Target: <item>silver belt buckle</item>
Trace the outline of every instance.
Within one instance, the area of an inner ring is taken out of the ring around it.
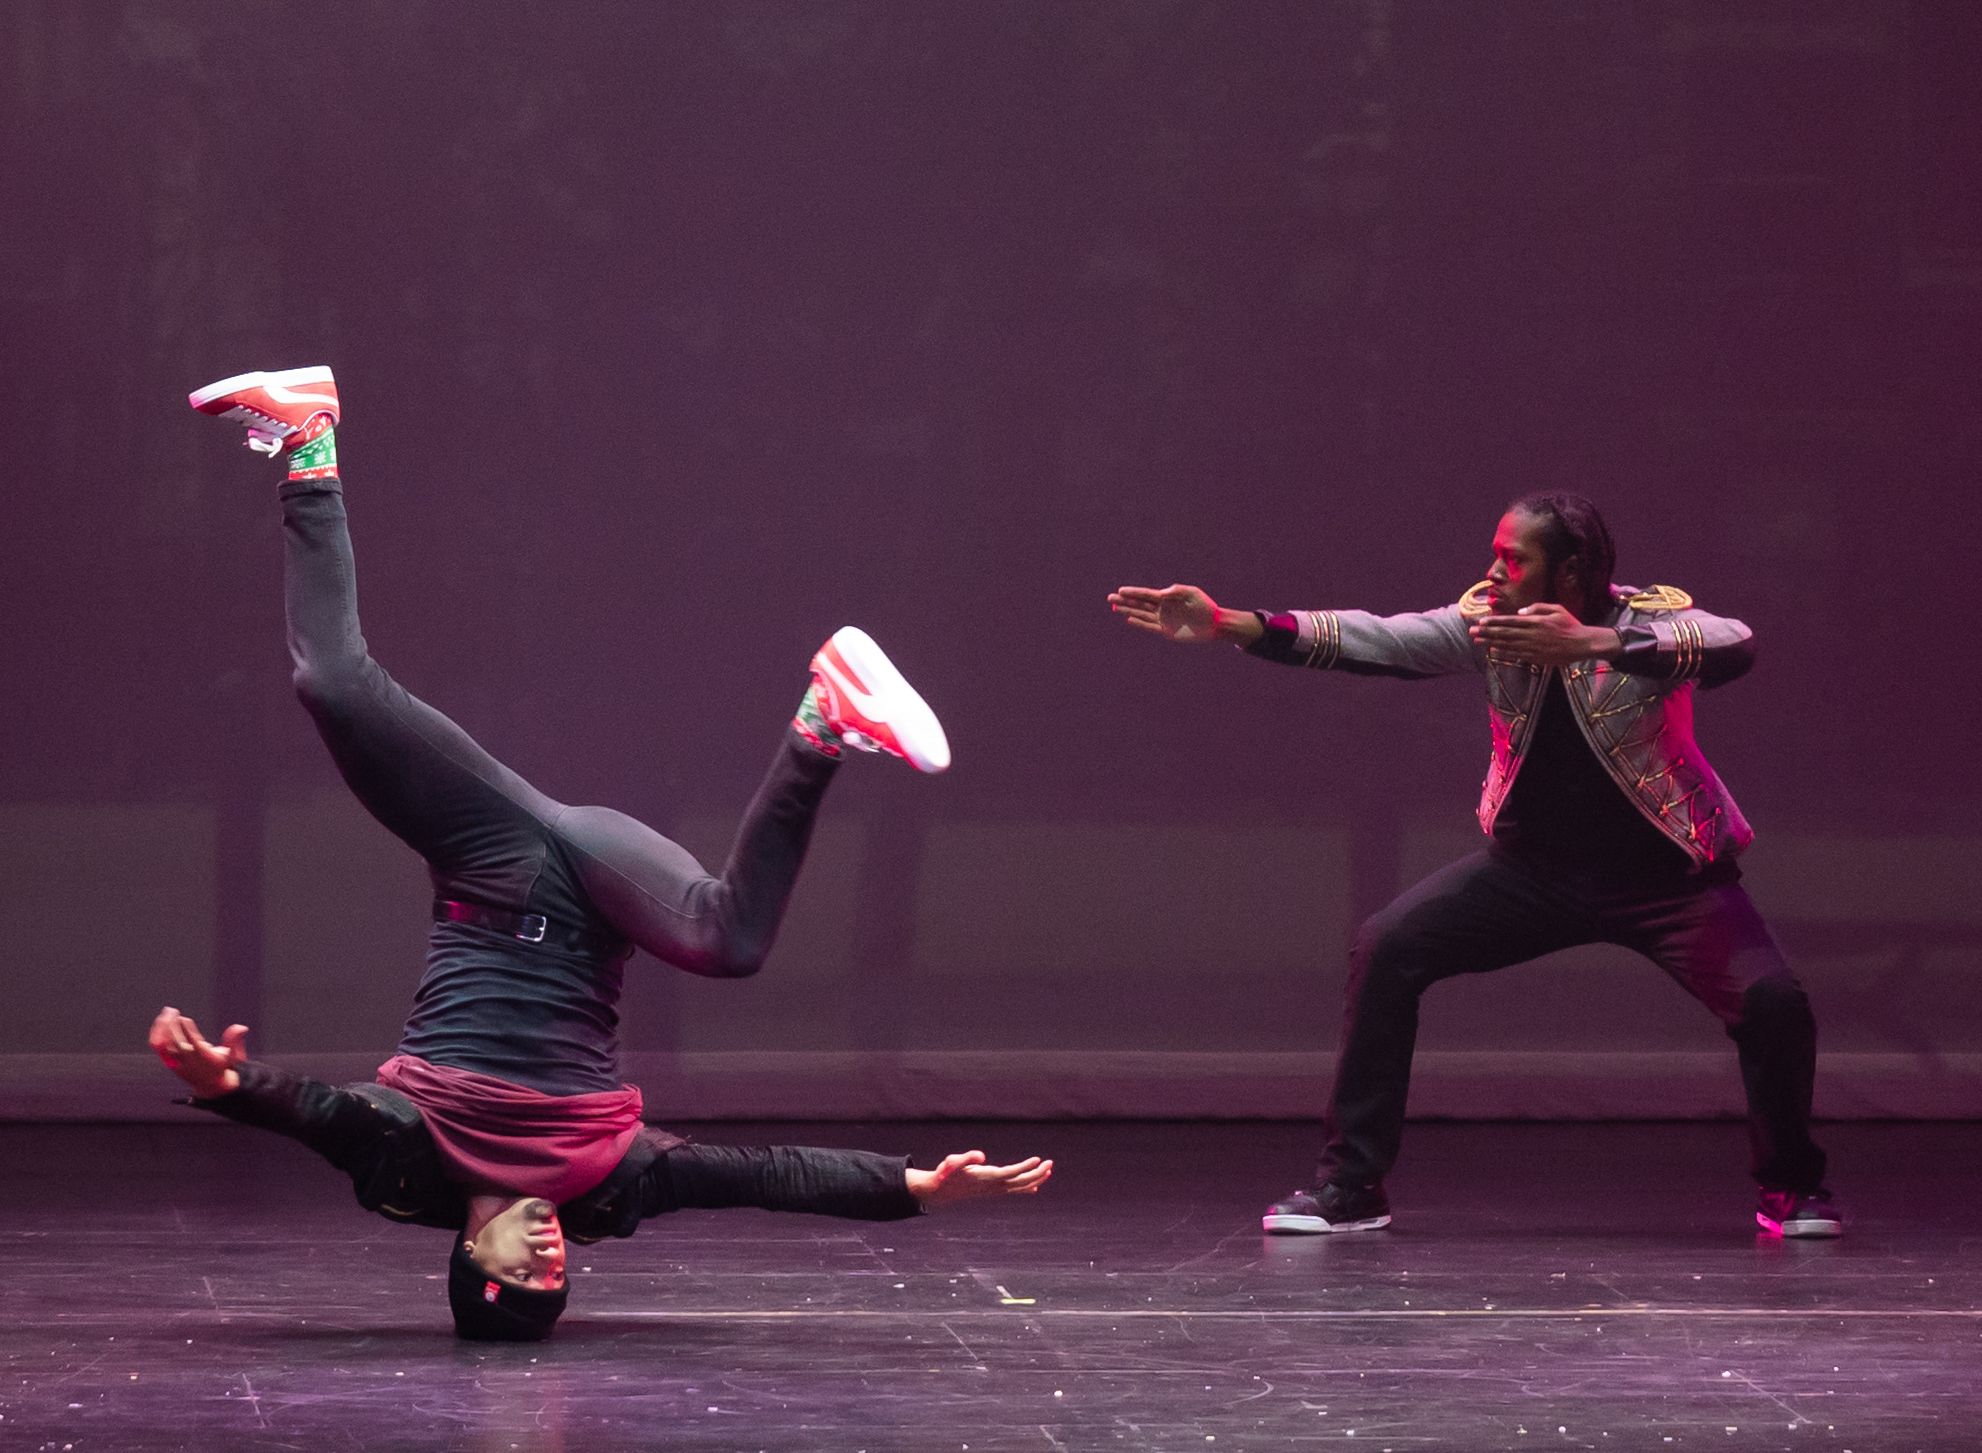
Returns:
[[[547,918],[542,915],[530,914],[522,917],[520,926],[513,936],[519,940],[533,944],[544,942],[548,924]]]

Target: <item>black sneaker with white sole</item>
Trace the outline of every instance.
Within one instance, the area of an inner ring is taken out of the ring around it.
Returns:
[[[1270,1206],[1261,1220],[1265,1232],[1284,1234],[1321,1234],[1378,1229],[1389,1226],[1391,1219],[1387,1198],[1381,1185],[1351,1187],[1329,1182],[1314,1191],[1301,1190]]]
[[[1762,1190],[1756,1217],[1757,1223],[1765,1233],[1786,1237],[1829,1238],[1841,1235],[1843,1228],[1842,1217],[1826,1188],[1806,1192]]]

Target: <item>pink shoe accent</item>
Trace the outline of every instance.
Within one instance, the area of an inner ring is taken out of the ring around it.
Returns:
[[[790,728],[813,747],[826,756],[836,758],[843,754],[840,746],[826,741],[800,718],[794,717]]]
[[[821,712],[846,744],[867,751],[878,751],[901,757],[924,773],[940,773],[950,767],[951,755],[946,736],[935,714],[866,633],[852,626],[838,630],[813,658],[812,667]]]

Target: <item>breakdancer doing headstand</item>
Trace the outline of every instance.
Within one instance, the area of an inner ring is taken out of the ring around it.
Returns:
[[[347,784],[374,817],[426,859],[436,893],[426,969],[397,1051],[372,1082],[336,1088],[249,1059],[238,1023],[213,1043],[177,1008],[160,1010],[149,1044],[191,1088],[196,1106],[299,1139],[352,1178],[360,1204],[391,1219],[456,1231],[448,1291],[457,1331],[467,1338],[534,1340],[548,1335],[567,1302],[565,1241],[631,1236],[643,1218],[683,1208],[749,1206],[883,1221],[972,1197],[1034,1193],[1053,1172],[1039,1157],[993,1166],[979,1150],[949,1156],[931,1171],[876,1153],[806,1148],[696,1145],[641,1123],[641,1094],[618,1078],[617,1015],[624,961],[635,945],[687,971],[721,978],[754,974],[768,953],[799,869],[818,807],[847,747],[893,754],[932,774],[949,766],[949,748],[937,718],[871,639],[853,627],[838,631],[811,661],[812,679],[719,876],[707,873],[686,850],[619,812],[554,802],[491,757],[450,719],[407,693],[371,657],[358,625],[353,559],[334,447],[339,403],[330,369],[237,375],[193,393],[194,408],[247,424],[250,448],[289,457],[283,508],[286,611],[295,685]]]
[[[1816,1030],[1807,997],[1742,886],[1735,858],[1754,835],[1692,736],[1694,686],[1713,687],[1742,676],[1753,660],[1752,634],[1743,623],[1697,610],[1683,591],[1613,587],[1613,541],[1594,504],[1575,494],[1537,494],[1515,502],[1497,524],[1489,575],[1454,605],[1384,618],[1351,609],[1273,613],[1222,609],[1196,586],[1120,587],[1108,600],[1129,625],[1182,643],[1228,642],[1265,659],[1315,668],[1412,679],[1477,671],[1485,680],[1494,748],[1478,815],[1489,845],[1411,888],[1363,927],[1351,953],[1346,1016],[1315,1185],[1269,1207],[1262,1222],[1268,1232],[1319,1233],[1382,1228],[1391,1218],[1382,1180],[1398,1156],[1422,993],[1442,978],[1497,969],[1582,943],[1616,942],[1649,957],[1720,1019],[1735,1044],[1746,1095],[1759,1224],[1770,1235],[1837,1236],[1842,1223],[1823,1182],[1826,1158],[1810,1137]]]

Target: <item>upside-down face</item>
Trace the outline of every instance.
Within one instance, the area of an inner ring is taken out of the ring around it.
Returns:
[[[487,1221],[462,1246],[489,1275],[509,1284],[534,1290],[556,1291],[565,1285],[567,1252],[562,1228],[554,1204],[542,1198],[518,1198]]]

